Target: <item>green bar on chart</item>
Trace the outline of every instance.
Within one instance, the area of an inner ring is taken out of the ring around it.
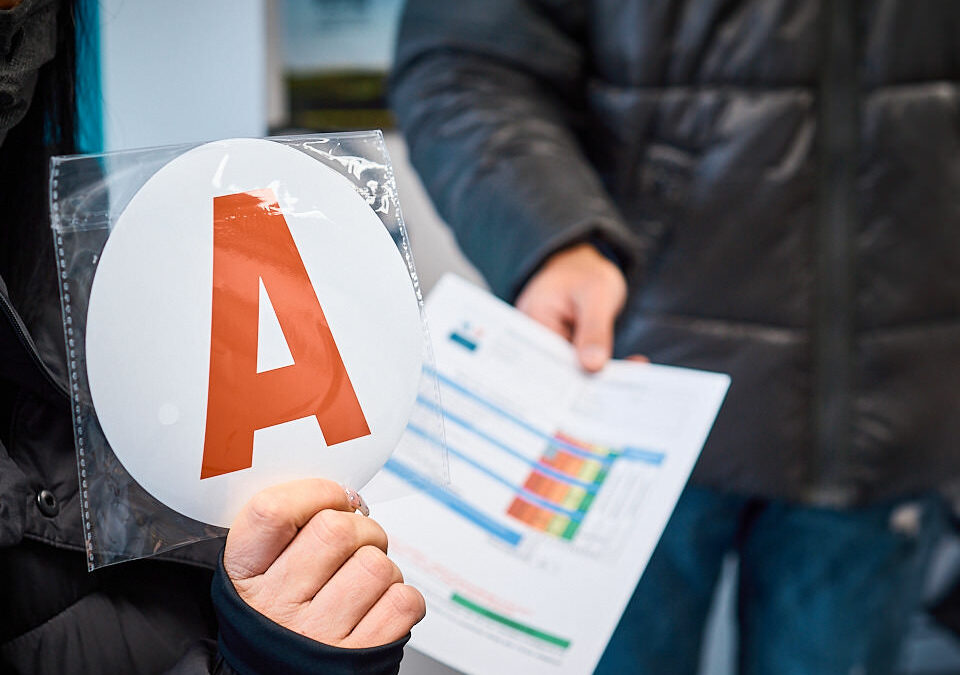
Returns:
[[[454,592],[451,597],[451,601],[467,609],[503,625],[566,650],[570,646],[571,641],[539,630],[516,621],[479,605]]]

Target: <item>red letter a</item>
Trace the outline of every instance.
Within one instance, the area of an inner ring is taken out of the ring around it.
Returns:
[[[315,414],[328,446],[370,434],[369,428],[317,297],[272,189],[214,197],[212,325],[209,385],[201,479],[252,467],[254,431]],[[295,364],[257,373],[259,286],[261,278],[270,297]]]

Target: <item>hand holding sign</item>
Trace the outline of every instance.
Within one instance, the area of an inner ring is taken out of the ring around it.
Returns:
[[[243,601],[283,627],[332,646],[351,648],[371,647],[390,643],[406,635],[424,616],[425,602],[417,590],[404,584],[399,568],[386,557],[387,536],[376,522],[354,512],[342,487],[328,480],[312,479],[271,487],[255,495],[239,514],[230,531],[224,553],[224,567]]]

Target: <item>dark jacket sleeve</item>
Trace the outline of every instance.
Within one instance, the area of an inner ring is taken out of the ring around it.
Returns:
[[[287,675],[395,675],[398,671],[404,647],[410,636],[383,646],[365,649],[344,649],[326,645],[289,630],[272,621],[249,606],[239,596],[224,570],[221,558],[212,582],[211,593],[219,625],[219,638],[217,642],[207,640],[193,646],[169,673],[173,675],[202,675],[208,673],[219,675],[276,675],[280,673]]]
[[[499,296],[512,300],[546,256],[572,243],[598,236],[615,248],[629,271],[640,272],[656,242],[629,230],[585,154],[574,131],[585,95],[586,66],[583,48],[585,21],[583,2],[555,0],[553,9],[532,0],[460,0],[456,2],[409,0],[402,18],[391,90],[391,102],[410,148],[410,155],[438,209],[454,231],[460,245]]]

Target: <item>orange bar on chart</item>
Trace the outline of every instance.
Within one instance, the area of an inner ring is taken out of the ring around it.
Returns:
[[[564,444],[567,449],[553,442],[547,446],[527,477],[523,487],[530,500],[535,495],[556,509],[529,502],[521,493],[514,498],[507,510],[507,515],[535,529],[564,540],[572,540],[579,529],[583,519],[596,497],[597,491],[606,478],[610,462],[618,455],[610,449],[584,443],[558,433],[555,438]],[[571,446],[597,458],[581,456],[570,450]],[[568,481],[557,474],[569,476]]]

